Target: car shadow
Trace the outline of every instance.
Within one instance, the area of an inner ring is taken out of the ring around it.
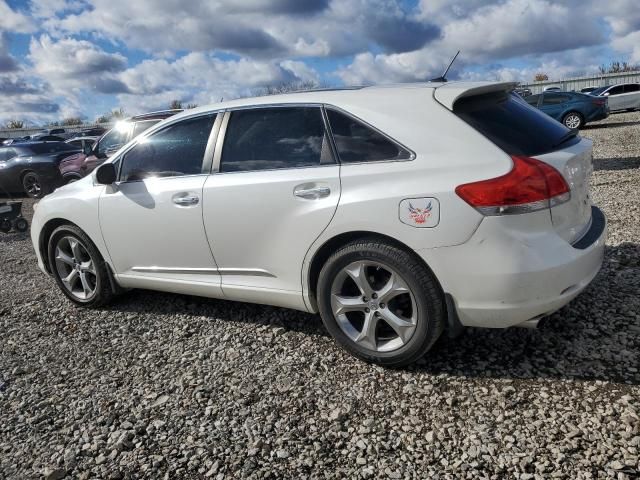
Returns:
[[[484,329],[468,328],[460,338],[448,339],[445,334],[424,358],[406,369],[430,375],[444,375],[460,377],[525,379],[558,378],[577,380],[596,380],[636,385],[640,383],[640,321],[636,319],[636,312],[640,310],[639,286],[636,279],[640,276],[640,247],[630,242],[616,246],[607,247],[602,270],[589,287],[574,301],[545,320],[540,329]],[[308,335],[328,337],[319,316],[280,308],[150,291],[136,290],[123,295],[114,304],[102,310],[142,314],[155,313],[160,315],[177,314],[185,318],[199,319],[205,316],[227,321],[278,326]]]
[[[609,170],[607,171],[625,170],[637,168],[640,168],[640,157],[628,157],[606,158],[593,158],[593,165],[594,171]]]
[[[595,129],[610,128],[615,128],[627,126],[640,125],[640,121],[623,121],[619,122],[594,123],[587,124],[581,128],[587,130]]]

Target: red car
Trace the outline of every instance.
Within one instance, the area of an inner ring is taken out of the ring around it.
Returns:
[[[65,184],[81,179],[101,164],[123,145],[157,123],[183,110],[177,109],[144,114],[132,117],[117,123],[116,126],[103,135],[90,147],[85,147],[84,152],[72,155],[64,159],[59,165],[59,169]]]

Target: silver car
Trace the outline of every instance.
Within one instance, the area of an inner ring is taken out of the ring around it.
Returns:
[[[594,96],[607,97],[610,111],[626,110],[631,111],[640,108],[640,83],[628,83],[626,84],[611,85],[599,88],[589,93]]]

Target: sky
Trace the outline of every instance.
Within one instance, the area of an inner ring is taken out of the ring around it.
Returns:
[[[110,110],[122,107],[128,115],[167,108],[172,99],[202,105],[253,94],[268,85],[311,82],[324,86],[367,85],[385,83],[424,81],[440,75],[455,51],[462,51],[448,79],[530,81],[537,72],[545,72],[552,80],[598,72],[598,66],[617,60],[640,64],[640,1],[634,0],[327,0],[0,0],[0,123],[16,118],[34,125],[78,116],[89,121]]]

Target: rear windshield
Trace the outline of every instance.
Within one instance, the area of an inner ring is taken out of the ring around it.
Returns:
[[[571,130],[539,110],[529,105],[516,95],[503,92],[494,93],[462,98],[454,104],[454,113],[485,136],[508,154],[532,156],[553,151],[566,141],[572,139]]]
[[[68,151],[78,150],[78,148],[66,143],[62,142],[48,142],[46,143],[37,143],[26,146],[21,146],[22,150],[28,150],[34,154],[40,154],[55,153],[59,152]]]

